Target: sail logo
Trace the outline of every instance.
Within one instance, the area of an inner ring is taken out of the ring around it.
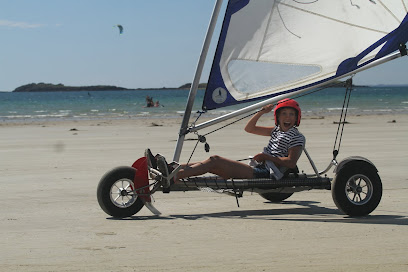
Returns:
[[[227,92],[224,88],[220,87],[219,87],[215,89],[212,94],[212,99],[215,103],[220,104],[224,103],[226,101],[227,97]]]

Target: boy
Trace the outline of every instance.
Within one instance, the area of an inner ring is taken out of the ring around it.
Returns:
[[[292,99],[284,99],[279,101],[274,111],[275,125],[266,127],[257,125],[259,118],[266,113],[269,113],[273,108],[272,104],[265,106],[249,120],[245,127],[246,132],[258,135],[271,137],[269,142],[262,153],[256,154],[252,159],[258,163],[254,166],[215,155],[210,157],[204,161],[182,165],[174,178],[176,182],[180,179],[210,173],[220,176],[225,179],[234,178],[250,179],[253,178],[273,178],[277,179],[281,178],[285,169],[294,168],[302,152],[305,142],[305,137],[295,128],[300,124],[301,116],[301,110],[298,103]],[[157,155],[157,164],[164,177],[169,177],[168,166],[163,156]],[[163,187],[168,188],[171,181],[167,179]]]

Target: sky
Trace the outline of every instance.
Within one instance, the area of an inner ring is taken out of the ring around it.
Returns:
[[[215,0],[35,0],[0,0],[0,91],[12,91],[16,88],[25,84],[42,82],[70,86],[113,85],[128,88],[147,88],[178,87],[186,83],[192,83]],[[401,58],[363,72],[354,77],[354,83],[363,85],[392,84],[408,84],[407,72],[408,58]],[[222,19],[219,21],[200,82],[207,81],[216,45],[217,37]],[[124,27],[124,33],[119,35],[118,23]],[[228,1],[224,0],[223,11]]]

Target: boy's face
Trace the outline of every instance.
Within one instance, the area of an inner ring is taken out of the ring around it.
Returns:
[[[279,113],[278,118],[280,127],[282,131],[286,132],[287,131],[295,125],[297,120],[297,116],[296,111],[292,108],[284,108],[279,111]]]

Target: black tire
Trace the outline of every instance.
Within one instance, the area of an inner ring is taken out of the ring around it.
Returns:
[[[135,174],[137,170],[134,168],[126,166],[122,166],[113,169],[105,174],[100,181],[97,188],[97,196],[98,202],[103,211],[115,218],[120,218],[129,217],[140,211],[144,204],[140,198],[133,192],[134,184],[133,182]]]
[[[270,201],[274,203],[278,203],[283,201],[290,197],[293,193],[282,193],[270,192],[268,193],[264,193],[260,194],[263,198]]]
[[[376,209],[380,202],[382,195],[382,182],[374,166],[364,161],[353,161],[348,163],[338,172],[334,180],[332,188],[332,196],[335,204],[342,212],[350,216],[364,216],[369,214]]]

